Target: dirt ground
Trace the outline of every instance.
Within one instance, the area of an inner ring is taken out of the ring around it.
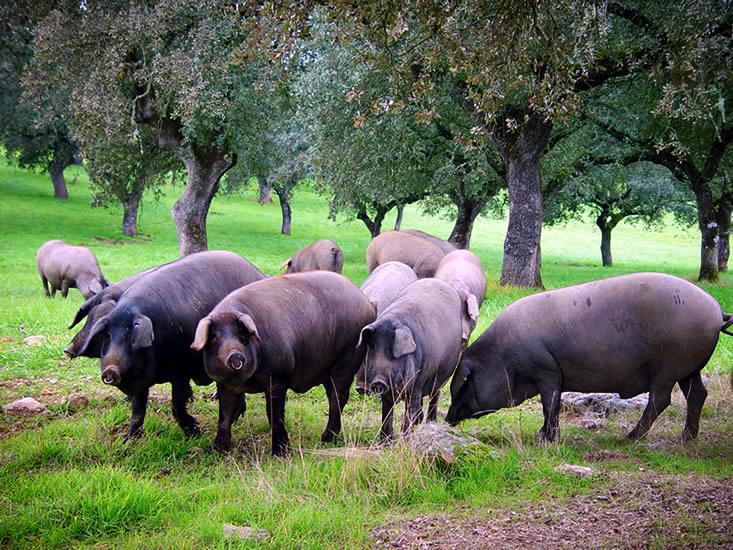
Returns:
[[[647,472],[633,473],[614,472],[610,477],[611,483],[600,493],[572,498],[560,503],[556,502],[534,503],[510,512],[466,512],[449,515],[426,515],[386,525],[373,530],[375,545],[382,548],[490,548],[494,550],[508,548],[733,548],[733,480],[729,478],[720,479],[696,475],[676,475]]]

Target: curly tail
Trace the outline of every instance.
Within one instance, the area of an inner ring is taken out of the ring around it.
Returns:
[[[733,332],[727,330],[733,323],[733,314],[722,313],[724,323],[723,323],[719,331],[727,335],[733,336]]]

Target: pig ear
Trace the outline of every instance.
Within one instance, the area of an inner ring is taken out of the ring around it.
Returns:
[[[466,300],[466,305],[468,314],[470,318],[474,321],[478,320],[479,312],[479,307],[477,299],[475,295],[467,293]]]
[[[258,342],[262,340],[258,332],[257,327],[252,317],[248,314],[242,313],[237,314],[237,319],[248,332],[253,335]]]
[[[454,397],[460,389],[466,382],[472,373],[472,369],[468,365],[467,363],[463,362],[459,364],[451,382],[451,393]]]
[[[394,357],[398,358],[408,354],[413,353],[416,349],[416,345],[411,331],[409,328],[402,326],[395,330],[393,346],[392,352]]]
[[[367,344],[373,335],[375,330],[373,324],[371,324],[366,326],[361,330],[360,334],[359,339],[356,346],[358,348],[362,346]]]
[[[292,258],[289,258],[288,260],[281,265],[280,269],[281,271],[286,270],[291,267],[292,263]]]
[[[91,309],[95,306],[98,299],[96,296],[92,296],[83,303],[79,308],[76,313],[74,318],[68,328],[70,329],[80,322],[83,318],[87,316]]]
[[[89,291],[96,295],[97,294],[102,291],[102,286],[99,281],[98,282],[95,278],[89,285]]]
[[[77,356],[81,356],[85,354],[88,348],[92,347],[99,348],[99,340],[104,332],[107,328],[108,314],[102,317],[93,325],[84,341],[76,352],[75,352]]]
[[[200,320],[197,327],[194,340],[190,347],[196,351],[202,351],[206,345],[208,340],[209,333],[209,329],[212,322],[211,318],[207,316]]]
[[[152,322],[148,316],[140,315],[134,318],[132,332],[132,349],[136,350],[152,346],[154,339],[154,335]]]

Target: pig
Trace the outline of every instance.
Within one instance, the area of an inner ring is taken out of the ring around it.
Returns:
[[[123,293],[142,277],[157,268],[157,267],[133,275],[119,282],[112,284],[87,300],[81,305],[68,328],[71,329],[86,317],[86,321],[84,325],[74,336],[68,346],[64,349],[64,353],[71,359],[79,356],[78,351],[87,337],[91,329],[98,320],[110,313]],[[101,357],[101,347],[90,345],[84,351],[85,357],[96,358]]]
[[[80,348],[76,351],[77,355],[86,355],[90,347],[100,349],[101,378],[104,383],[116,387],[132,399],[132,412],[126,440],[140,435],[143,426],[150,386],[170,381],[172,389],[172,408],[175,419],[187,435],[199,434],[198,421],[186,412],[186,402],[192,394],[190,380],[199,385],[208,385],[212,381],[205,372],[202,355],[189,348],[199,321],[231,291],[265,277],[253,264],[236,254],[225,251],[208,251],[189,255],[156,269],[142,277],[125,291],[109,313],[97,320]],[[237,404],[241,412],[241,401]]]
[[[287,273],[293,273],[317,270],[331,271],[340,274],[343,268],[344,258],[341,248],[334,241],[323,239],[316,242],[298,251],[290,258],[283,265]]]
[[[216,381],[219,394],[219,424],[213,447],[222,451],[231,447],[231,424],[236,418],[238,396],[248,393],[265,393],[267,416],[271,426],[271,453],[277,457],[288,453],[289,440],[284,421],[286,390],[303,393],[318,385],[324,385],[329,403],[328,424],[320,439],[325,442],[334,442],[341,430],[341,413],[348,400],[350,386],[364,356],[364,351],[356,346],[361,328],[375,319],[375,309],[363,293],[342,275],[324,271],[313,271],[308,273],[288,274],[259,281],[231,293],[199,322],[191,348],[203,352],[205,372]]]
[[[419,237],[428,241],[437,246],[442,250],[444,254],[448,254],[458,249],[451,242],[441,239],[423,231],[415,229],[403,229],[402,232],[410,234]]]
[[[459,359],[462,347],[461,304],[459,296],[453,288],[445,282],[432,278],[426,278],[413,283],[406,287],[395,301],[385,308],[373,323],[366,325],[360,333],[359,346],[366,350],[365,377],[371,392],[380,395],[382,406],[382,423],[379,436],[385,442],[393,437],[393,411],[395,403],[401,400],[405,402],[405,416],[402,433],[409,433],[414,425],[421,422],[423,413],[423,397],[429,395],[427,421],[436,421],[439,390],[451,375]]]
[[[361,286],[362,291],[376,308],[377,315],[393,302],[406,287],[417,280],[417,276],[409,266],[400,262],[391,261],[378,266]],[[364,366],[362,365],[356,376],[356,389],[359,394],[369,393],[364,376]]]
[[[61,291],[62,297],[66,298],[70,288],[77,288],[85,299],[87,299],[100,292],[110,284],[103,276],[96,257],[88,248],[70,245],[60,240],[52,240],[46,242],[37,250],[36,261],[46,297],[54,297],[57,290]],[[49,282],[51,286],[51,292],[49,292]]]
[[[687,399],[687,416],[683,434],[685,440],[694,439],[698,434],[700,412],[707,395],[700,373],[714,351],[721,330],[730,316],[723,314],[716,300],[698,287],[680,278],[658,273],[641,273],[606,279],[529,296],[510,305],[465,352],[451,384],[452,401],[446,419],[451,424],[517,405],[540,393],[545,422],[539,434],[543,441],[554,441],[557,435],[561,392],[617,392],[624,399],[649,391],[649,401],[638,423],[627,436],[632,440],[644,437],[659,414],[669,405],[673,388],[676,382]]]
[[[440,262],[445,255],[441,249],[427,240],[405,232],[391,231],[380,234],[374,238],[367,247],[366,258],[369,274],[378,266],[389,261],[399,261],[411,267],[419,278],[433,277]]]
[[[486,295],[487,281],[483,267],[479,258],[473,253],[467,250],[456,250],[447,254],[441,261],[435,273],[435,278],[442,280],[451,285],[458,293],[463,304],[462,318],[464,342],[467,342],[477,323],[480,308]]]

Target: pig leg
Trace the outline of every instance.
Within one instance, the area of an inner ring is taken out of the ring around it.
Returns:
[[[337,438],[341,430],[341,420],[342,412],[349,398],[349,390],[351,381],[349,379],[343,380],[336,378],[331,378],[324,384],[329,402],[329,416],[327,426],[321,437],[321,442],[334,442]]]
[[[243,396],[229,390],[218,384],[217,385],[217,391],[219,403],[219,412],[217,433],[213,444],[213,448],[220,451],[227,451],[231,446],[231,425],[240,415],[242,406]]]
[[[381,395],[382,418],[382,422],[379,437],[380,441],[386,442],[391,440],[393,437],[393,423],[394,401],[386,395]]]
[[[69,281],[65,279],[63,279],[61,283],[61,289],[60,289],[62,297],[65,298],[68,296],[68,292],[70,287]]]
[[[702,381],[700,372],[698,372],[678,382],[679,386],[687,401],[687,415],[685,427],[682,436],[683,440],[688,441],[696,438],[699,430],[699,421],[701,410],[708,393]]]
[[[270,398],[272,446],[271,451],[273,456],[285,456],[289,450],[289,439],[287,431],[285,427],[285,419],[284,419],[287,388],[285,384],[275,382],[271,382],[269,390]]]
[[[188,435],[200,435],[201,432],[197,420],[187,412],[186,405],[189,397],[192,393],[189,380],[176,380],[172,382],[172,409],[173,415],[184,432]]]
[[[439,390],[435,390],[430,396],[429,405],[428,404],[427,422],[437,422],[437,411],[440,394]]]
[[[422,422],[423,418],[422,396],[420,392],[416,391],[406,394],[405,405],[405,416],[403,426],[403,434],[406,435],[412,431],[413,427]]]
[[[628,435],[628,439],[632,440],[636,440],[644,436],[649,430],[656,419],[667,407],[671,401],[671,388],[666,388],[652,387],[649,396],[649,401],[638,423]]]
[[[544,384],[540,383],[539,387],[544,417],[544,424],[540,431],[540,437],[543,442],[551,442],[555,440],[559,430],[559,416],[561,389],[559,384],[548,383]]]
[[[147,389],[131,397],[132,410],[130,420],[130,427],[128,432],[124,439],[125,442],[138,437],[141,435],[148,401],[149,390]]]
[[[42,282],[46,298],[50,298],[51,296],[48,286],[48,281],[46,277],[42,275],[41,276]]]

